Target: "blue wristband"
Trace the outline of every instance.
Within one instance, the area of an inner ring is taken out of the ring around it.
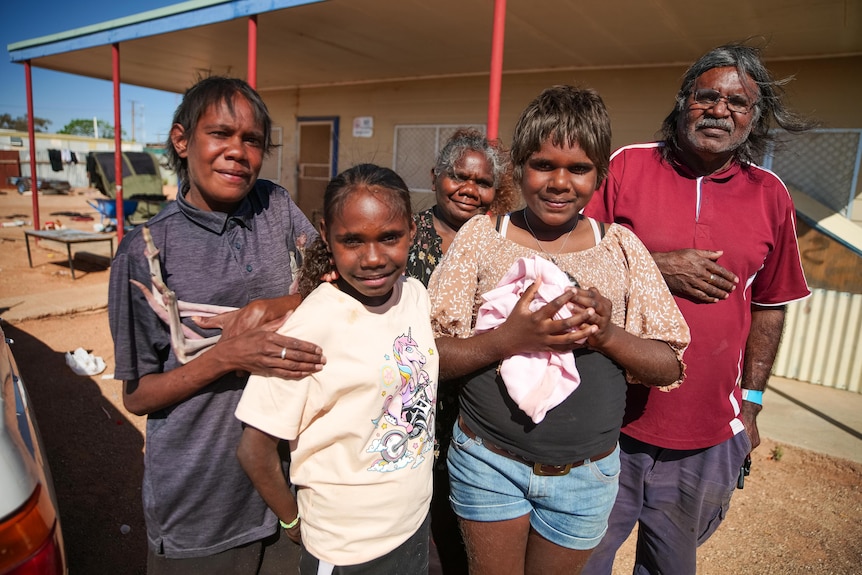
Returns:
[[[742,397],[743,401],[746,401],[760,405],[762,404],[763,391],[747,389],[742,389]]]

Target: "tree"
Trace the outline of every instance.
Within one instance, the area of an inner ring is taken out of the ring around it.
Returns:
[[[73,119],[60,130],[56,133],[91,137],[95,137],[94,130],[93,121],[89,119]],[[115,134],[113,126],[103,120],[97,120],[98,134],[99,138],[113,138]],[[122,136],[125,137],[125,132],[123,129]]]
[[[13,119],[10,114],[6,113],[0,115],[0,128],[5,129],[9,129],[19,131],[27,131],[27,116],[19,116]],[[51,121],[44,118],[34,117],[34,131],[41,132],[46,130]]]

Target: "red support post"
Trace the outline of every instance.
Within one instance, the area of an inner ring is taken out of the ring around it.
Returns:
[[[125,217],[123,206],[122,175],[123,171],[121,113],[120,84],[120,64],[119,43],[112,43],[112,62],[114,109],[115,171],[116,192],[115,197],[117,229],[117,241],[121,242],[123,238]]]
[[[490,77],[487,138],[492,139],[498,138],[503,60],[504,36],[506,13],[506,0],[495,0],[492,39],[492,47]]]
[[[33,102],[31,64],[30,60],[24,61],[27,108],[27,117],[29,145],[30,164],[32,199],[33,221],[33,230],[40,230],[40,224],[36,154]]]
[[[257,15],[250,15],[248,21],[248,63],[247,82],[252,88],[256,89],[257,85]]]

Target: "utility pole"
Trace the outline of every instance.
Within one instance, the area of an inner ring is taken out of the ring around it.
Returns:
[[[134,143],[136,141],[135,124],[135,104],[138,103],[134,100],[130,100],[131,104],[131,139]]]
[[[141,123],[140,121],[141,126],[142,140],[146,146],[147,141],[147,137],[145,117],[145,106],[142,104],[140,107]]]

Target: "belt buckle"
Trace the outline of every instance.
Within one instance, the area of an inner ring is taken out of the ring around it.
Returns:
[[[532,471],[535,476],[564,476],[568,474],[572,467],[571,463],[564,465],[550,465],[538,463],[534,463]]]

